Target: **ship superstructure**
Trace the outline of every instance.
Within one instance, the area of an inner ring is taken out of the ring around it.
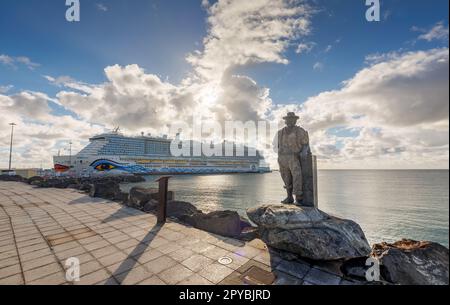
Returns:
[[[89,144],[77,154],[73,156],[54,156],[55,171],[60,173],[71,172],[77,175],[88,175],[110,173],[125,172],[137,174],[201,174],[224,173],[255,173],[269,170],[259,152],[247,147],[241,147],[231,142],[233,156],[225,156],[225,144],[221,156],[206,156],[202,153],[196,157],[194,153],[194,142],[190,140],[190,153],[179,157],[173,156],[170,149],[172,141],[165,136],[161,137],[144,136],[134,137],[125,136],[115,131],[91,137]]]

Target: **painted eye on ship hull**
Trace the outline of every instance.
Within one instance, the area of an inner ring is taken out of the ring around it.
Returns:
[[[116,168],[114,165],[107,163],[103,163],[98,165],[95,167],[96,170],[101,171],[108,171],[112,170]]]

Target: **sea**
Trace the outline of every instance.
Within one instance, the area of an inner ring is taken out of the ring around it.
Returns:
[[[433,241],[449,247],[449,170],[319,170],[318,175],[318,196],[319,208],[329,214],[356,221],[362,228],[371,244],[383,241],[392,242],[405,238]],[[217,210],[234,210],[246,217],[246,209],[265,204],[279,203],[286,195],[279,172],[273,172],[264,174],[191,175],[173,176],[169,183],[169,189],[175,192],[176,199],[190,202],[205,212]],[[122,186],[126,191],[134,186],[157,187],[156,176],[146,176],[146,182]]]

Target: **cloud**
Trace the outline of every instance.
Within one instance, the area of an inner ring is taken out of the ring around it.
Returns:
[[[412,31],[424,33],[417,38],[420,40],[425,40],[429,42],[436,40],[448,41],[449,35],[449,29],[447,24],[447,26],[442,22],[438,22],[430,29],[426,29],[414,26],[413,28],[412,26]]]
[[[105,4],[101,3],[97,3],[96,6],[99,11],[103,11],[104,12],[108,11],[108,8]]]
[[[0,64],[1,64],[15,68],[17,68],[18,65],[22,65],[27,67],[28,69],[33,70],[40,66],[40,64],[34,62],[29,58],[24,56],[12,57],[8,55],[2,54],[0,54]]]
[[[147,72],[136,65],[120,66],[116,65],[105,68],[106,83],[93,85],[84,84],[67,77],[46,77],[52,84],[82,91],[83,92],[61,91],[57,96],[63,105],[86,120],[109,126],[120,125],[129,131],[150,130],[168,126],[175,121],[192,121],[192,116],[187,114],[195,114],[211,120],[237,119],[246,120],[262,118],[272,101],[268,98],[268,89],[259,87],[254,80],[246,76],[236,75],[232,72],[236,67],[256,63],[271,62],[284,64],[288,62],[283,53],[295,40],[308,34],[310,30],[310,20],[313,10],[302,1],[264,0],[244,2],[235,0],[222,0],[212,4],[203,3],[208,13],[208,33],[204,40],[204,49],[188,55],[187,60],[192,64],[193,70],[178,86],[162,80],[158,76]]]
[[[449,51],[447,47],[425,51],[394,53],[380,57],[385,61],[378,61],[360,71],[352,78],[344,82],[342,89],[324,92],[307,100],[303,105],[292,105],[280,107],[275,110],[278,118],[289,109],[300,113],[302,123],[310,130],[315,152],[319,154],[324,166],[333,167],[361,167],[363,163],[367,167],[419,168],[448,166],[449,106],[448,72]],[[336,128],[357,131],[357,136],[335,136],[330,132]]]
[[[7,167],[9,154],[10,132],[10,128],[9,123],[14,122],[17,124],[15,131],[13,157],[13,166],[22,168],[27,167],[39,167],[42,165],[46,167],[52,167],[52,156],[56,154],[59,150],[65,148],[71,139],[74,143],[74,151],[81,149],[87,143],[87,139],[94,133],[99,133],[104,131],[103,127],[80,120],[68,115],[54,115],[52,108],[54,104],[54,100],[42,93],[36,92],[22,92],[9,96],[0,93],[0,168]]]
[[[313,69],[317,71],[322,71],[324,68],[324,64],[321,62],[317,62],[313,65]]]
[[[311,52],[313,48],[314,48],[316,44],[313,42],[310,42],[306,43],[300,43],[297,48],[296,51],[297,55],[298,54],[308,53]]]
[[[288,60],[283,56],[283,52],[290,46],[290,42],[310,33],[310,19],[314,10],[302,1],[287,0],[266,0],[250,1],[222,0],[215,3],[207,8],[209,13],[208,23],[209,27],[208,34],[204,41],[204,49],[191,54],[186,59],[193,65],[196,76],[209,80],[219,81],[223,74],[231,68],[248,64],[269,62],[287,64]]]
[[[0,94],[4,94],[11,90],[14,86],[12,85],[3,85],[5,86],[0,85]]]
[[[0,57],[0,63],[4,65],[11,65],[13,64],[15,60],[11,57],[7,55],[3,54],[1,54]]]

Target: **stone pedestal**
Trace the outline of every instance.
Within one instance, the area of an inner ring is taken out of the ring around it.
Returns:
[[[304,205],[306,206],[318,208],[318,196],[317,173],[317,157],[309,153],[306,157],[302,157],[301,162],[303,181],[304,201]]]

